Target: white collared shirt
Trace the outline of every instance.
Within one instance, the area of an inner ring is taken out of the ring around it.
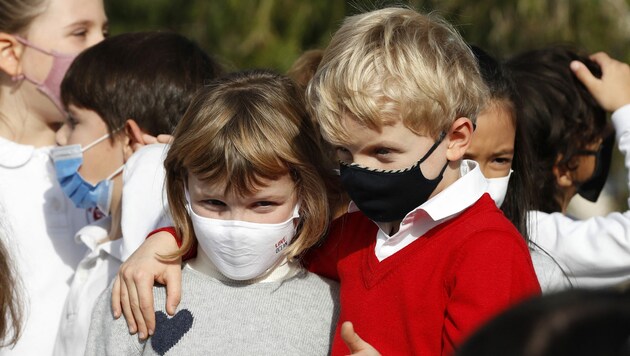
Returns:
[[[101,293],[106,289],[118,270],[122,262],[119,253],[122,240],[107,241],[111,223],[111,217],[106,217],[81,229],[75,237],[90,249],[78,265],[64,307],[55,344],[54,355],[84,355],[92,311]]]
[[[442,191],[418,207],[407,214],[400,224],[398,232],[391,236],[385,232],[391,230],[391,223],[376,223],[379,227],[375,249],[376,258],[381,261],[400,251],[407,246],[433,228],[448,220],[457,216],[467,208],[474,204],[487,190],[488,182],[481,172],[477,162],[470,160],[463,160],[460,169],[460,178]],[[351,201],[348,212],[358,211],[357,206]]]
[[[48,355],[52,353],[55,336],[55,329],[59,322],[65,300],[74,271],[86,250],[84,246],[76,243],[73,237],[77,230],[88,223],[85,210],[75,208],[73,203],[65,196],[57,180],[50,154],[51,147],[36,148],[32,146],[19,144],[0,137],[0,217],[2,228],[0,235],[12,256],[22,283],[22,300],[25,305],[23,333],[14,348],[0,348],[0,355]]]

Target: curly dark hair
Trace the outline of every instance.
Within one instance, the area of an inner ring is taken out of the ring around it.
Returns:
[[[556,164],[561,169],[573,170],[577,168],[574,159],[584,147],[595,142],[605,135],[607,127],[606,113],[570,69],[570,61],[577,60],[582,61],[596,77],[601,77],[601,70],[597,64],[569,47],[561,46],[554,46],[541,49],[528,51],[511,58],[506,64],[512,75],[516,90],[515,105],[520,129],[529,142],[528,147],[532,161],[527,173],[537,186],[537,190],[533,197],[533,208],[548,213],[561,211],[560,192],[553,169]]]

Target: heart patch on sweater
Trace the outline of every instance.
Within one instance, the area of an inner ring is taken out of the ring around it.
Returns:
[[[164,312],[160,311],[155,312],[156,320],[156,328],[151,340],[151,346],[155,352],[162,356],[181,340],[186,333],[191,329],[193,321],[193,315],[188,309],[182,309],[171,318],[168,317]]]

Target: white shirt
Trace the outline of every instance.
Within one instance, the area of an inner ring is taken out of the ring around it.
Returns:
[[[106,289],[118,270],[122,262],[119,255],[121,239],[102,243],[108,236],[111,222],[111,218],[107,217],[83,228],[77,233],[76,238],[90,249],[79,264],[73,279],[70,290],[65,303],[54,349],[54,355],[84,355],[92,310],[100,294]]]
[[[608,286],[630,280],[630,211],[611,213],[605,216],[591,218],[583,220],[576,220],[561,213],[548,214],[540,211],[531,211],[528,216],[528,223],[531,233],[530,238],[557,260],[565,271],[570,275],[574,286],[581,287],[599,287]],[[619,149],[624,156],[626,170],[630,169],[630,156],[628,152],[630,148],[630,105],[626,105],[613,113],[612,121],[615,128]]]
[[[73,203],[63,193],[57,180],[50,154],[51,147],[37,148],[32,146],[22,145],[0,138],[0,219],[8,229],[0,234],[12,255],[22,282],[23,301],[26,306],[24,317],[25,323],[21,337],[13,349],[5,348],[0,349],[0,355],[51,355],[56,333],[55,327],[59,322],[63,306],[74,271],[85,251],[85,247],[76,243],[73,237],[77,230],[88,222],[85,210],[75,208]]]
[[[121,265],[145,239],[150,232],[169,223],[163,220],[166,209],[164,194],[164,176],[163,162],[166,152],[166,145],[148,145],[135,152],[126,163],[123,172],[123,177],[121,229],[123,238],[103,242],[109,235],[111,218],[103,219],[80,230],[75,238],[87,247],[88,251],[79,264],[66,300],[56,341],[54,355],[63,356],[84,355],[93,308],[100,295],[113,280]]]
[[[477,162],[470,160],[463,160],[460,169],[461,177],[442,191],[407,214],[400,224],[398,232],[391,236],[385,232],[391,230],[391,223],[376,223],[379,227],[375,249],[376,257],[381,261],[398,252],[422,236],[431,229],[456,216],[472,205],[486,192],[488,184],[479,167]],[[357,206],[351,201],[348,212],[358,211]]]

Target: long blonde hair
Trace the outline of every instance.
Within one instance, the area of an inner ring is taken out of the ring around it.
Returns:
[[[253,70],[231,74],[202,89],[197,95],[175,130],[173,143],[165,160],[167,195],[175,227],[182,240],[182,246],[176,255],[182,255],[190,249],[195,239],[191,221],[186,208],[185,191],[188,174],[194,174],[198,179],[224,185],[227,192],[243,196],[253,193],[261,183],[261,179],[277,179],[286,173],[290,174],[295,183],[300,209],[300,220],[296,236],[286,252],[288,258],[294,258],[319,241],[326,233],[330,220],[331,210],[329,203],[338,191],[334,182],[333,167],[322,152],[321,139],[306,111],[301,90],[288,78],[270,71]]]

